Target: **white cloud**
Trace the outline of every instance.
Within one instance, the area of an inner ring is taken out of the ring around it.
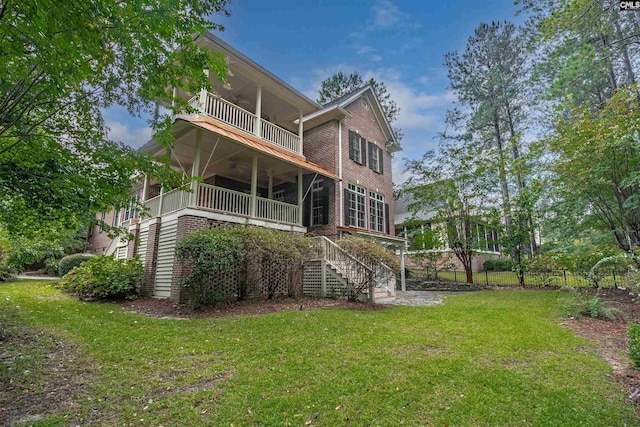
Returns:
[[[119,142],[121,142],[133,148],[139,148],[151,139],[152,134],[152,130],[149,126],[143,127],[135,127],[128,123],[124,123],[113,120],[107,120],[105,124],[109,130],[108,135],[110,139]]]
[[[383,58],[379,55],[376,54],[370,57],[370,59],[374,62],[380,62],[382,59]]]
[[[395,24],[399,22],[404,14],[401,13],[397,6],[390,1],[386,0],[382,0],[375,3],[372,9],[374,13],[374,18],[373,27],[376,29],[387,29],[392,28]]]

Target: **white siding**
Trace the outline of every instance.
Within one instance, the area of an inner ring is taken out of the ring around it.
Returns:
[[[125,245],[126,246],[118,246],[115,251],[115,258],[118,259],[126,259],[127,257],[127,252],[128,246],[127,248],[126,243],[121,242],[121,243],[118,244],[125,244]]]
[[[177,225],[177,219],[165,223],[161,223],[158,241],[157,264],[154,291],[154,296],[159,297],[170,297],[171,282],[175,252],[176,235]]]
[[[138,247],[137,254],[143,266],[145,262],[148,240],[148,235],[149,231],[147,227],[146,229],[141,229],[139,235],[139,242]]]

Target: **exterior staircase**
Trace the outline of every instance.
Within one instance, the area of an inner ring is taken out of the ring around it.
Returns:
[[[345,251],[332,241],[324,236],[313,237],[318,245],[318,252],[316,258],[305,263],[303,288],[306,295],[342,297],[380,303],[392,303],[395,299],[395,275],[390,268],[382,264],[368,265],[353,255]]]

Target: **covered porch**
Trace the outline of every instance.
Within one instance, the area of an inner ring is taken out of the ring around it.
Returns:
[[[140,198],[148,210],[147,215],[151,217],[164,216],[183,209],[191,209],[221,215],[220,219],[232,222],[266,226],[306,233],[303,223],[303,205],[314,179],[319,176],[334,179],[338,177],[288,150],[280,149],[259,139],[242,133],[234,128],[200,116],[179,118],[174,125],[175,145],[168,149],[160,146],[154,142],[149,143],[142,149],[156,157],[169,156],[172,167],[196,179],[187,187],[167,191],[154,182],[144,181],[139,189]]]

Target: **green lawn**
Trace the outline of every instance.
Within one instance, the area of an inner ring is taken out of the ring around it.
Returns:
[[[0,358],[0,383],[6,385],[10,377],[17,391],[26,388],[36,392],[48,373],[41,369],[48,348],[57,340],[78,349],[77,362],[89,367],[73,407],[29,425],[115,425],[184,426],[217,425],[302,426],[309,420],[320,426],[418,425],[481,426],[619,426],[639,424],[632,407],[626,404],[619,385],[610,378],[611,368],[593,353],[591,346],[558,325],[560,293],[527,291],[486,292],[448,298],[445,305],[434,307],[401,307],[380,311],[356,311],[334,310],[296,311],[250,317],[183,320],[155,319],[126,312],[117,305],[79,302],[59,292],[49,283],[21,282],[0,285],[0,326],[26,324],[37,333],[52,337],[24,347],[25,357],[9,370]],[[15,395],[0,392],[0,406],[9,405]]]
[[[560,287],[564,286],[583,287],[590,287],[594,285],[584,276],[571,274],[570,272],[560,272],[556,275],[548,275],[544,276],[540,274],[525,273],[525,284],[531,286],[543,286],[547,282],[553,286]],[[490,284],[488,285],[518,285],[518,276],[513,271],[493,272],[489,272],[473,272],[474,282],[480,285]],[[467,280],[464,271],[444,271],[438,273],[438,278],[463,283]],[[622,286],[620,275],[614,276],[610,274],[599,279],[599,287],[607,287]]]

